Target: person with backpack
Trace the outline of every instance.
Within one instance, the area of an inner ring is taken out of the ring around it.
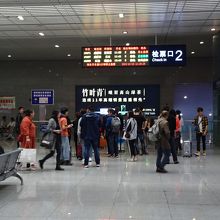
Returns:
[[[169,162],[170,150],[171,149],[169,141],[170,137],[170,132],[168,123],[167,118],[168,120],[169,112],[167,111],[162,111],[161,115],[160,116],[156,123],[155,121],[155,126],[157,125],[159,128],[159,136],[157,142],[156,140],[157,149],[157,153],[156,168],[157,166],[156,172],[163,173],[167,173],[167,172],[164,168],[167,163]],[[152,129],[154,127],[153,125]]]
[[[118,140],[121,124],[121,122],[119,118],[115,116],[115,113],[113,109],[109,109],[108,112],[109,117],[107,118],[106,127],[107,135],[109,144],[110,152],[109,157],[113,157],[118,158]]]

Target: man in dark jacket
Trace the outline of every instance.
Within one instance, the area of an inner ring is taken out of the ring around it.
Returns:
[[[169,141],[170,137],[170,132],[167,119],[169,114],[167,111],[162,111],[162,112],[159,119],[158,119],[160,135],[160,139],[157,143],[157,158],[156,165],[157,167],[156,172],[164,173],[168,173],[167,172],[164,168],[167,163],[168,163],[170,154],[170,145]]]
[[[19,111],[16,117],[16,126],[15,126],[17,138],[19,136],[20,132],[20,125],[22,120],[24,116],[24,107],[20,106],[18,109]],[[19,141],[17,141],[17,148],[19,148]]]
[[[99,143],[100,131],[99,133],[100,123],[99,116],[95,113],[94,112],[94,108],[91,106],[90,105],[87,109],[87,113],[83,116],[81,122],[80,121],[81,131],[81,137],[84,141],[85,151],[85,158],[84,167],[87,168],[88,168],[89,157],[90,147],[92,146],[95,155],[96,167],[100,167],[100,159],[98,147]]]
[[[170,137],[169,141],[171,148],[171,152],[173,159],[174,164],[178,164],[179,162],[177,158],[177,155],[175,143],[175,138],[176,122],[176,114],[175,110],[171,109],[169,113],[168,121],[170,133]]]

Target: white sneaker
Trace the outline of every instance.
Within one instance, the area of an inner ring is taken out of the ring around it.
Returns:
[[[89,158],[89,162],[92,162],[92,158],[90,156]]]
[[[85,159],[82,159],[82,165],[84,165],[84,163]]]

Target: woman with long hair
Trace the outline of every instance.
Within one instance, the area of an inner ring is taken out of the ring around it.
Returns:
[[[137,123],[133,116],[134,116],[133,112],[131,111],[129,111],[128,114],[128,121],[127,119],[124,135],[124,139],[128,140],[129,145],[130,149],[130,154],[131,158],[128,160],[133,161],[137,161],[137,156],[136,158],[137,152],[137,150],[135,145],[135,141],[137,137]]]
[[[49,154],[46,155],[43,159],[39,160],[39,165],[42,170],[44,165],[45,161],[52,157],[55,153],[55,149],[57,153],[56,158],[56,166],[55,170],[65,170],[60,166],[61,148],[61,138],[60,131],[59,120],[58,122],[60,115],[61,115],[59,111],[54,110],[52,113],[51,117],[49,120],[47,127],[47,131],[51,132],[53,136],[53,145],[52,149],[51,149]]]
[[[36,147],[35,143],[36,141],[36,127],[34,123],[33,124],[34,112],[35,111],[27,109],[24,113],[25,116],[22,121],[20,125],[20,131],[19,140],[21,143],[21,148],[30,149],[35,149]],[[32,168],[30,169],[35,170],[35,164],[33,163],[27,163],[27,168]],[[34,160],[33,162],[35,162]]]

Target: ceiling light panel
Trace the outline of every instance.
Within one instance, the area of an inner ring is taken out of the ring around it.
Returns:
[[[157,2],[145,3],[136,3],[137,14],[138,13],[145,13],[149,12],[147,13],[162,12],[166,12],[167,10],[167,6],[168,2],[159,2],[155,1]]]
[[[56,5],[55,7],[61,14],[65,16],[65,15],[68,16],[75,16],[76,14],[74,10],[74,7],[72,7],[69,5]]]
[[[204,0],[202,1],[186,1],[186,3],[184,7],[184,11],[207,11],[211,10],[210,11],[214,10],[216,6],[219,2],[218,0],[211,0],[211,1]]]
[[[28,12],[22,7],[0,7],[0,14],[3,16],[11,16],[16,17],[20,15],[21,16],[26,17],[24,16],[29,16]]]
[[[45,17],[41,16],[43,17],[37,17],[38,21],[42,24],[57,24],[61,23],[62,24],[66,24],[66,23],[65,19],[61,16],[55,16],[49,17],[51,16]]]
[[[90,5],[79,5],[71,6],[75,9],[74,10],[77,14],[78,15],[88,15],[101,14],[105,14],[105,11],[102,5],[103,4],[92,4]]]
[[[55,15],[60,16],[60,14],[58,10],[53,6],[29,6],[24,8],[32,15],[35,16],[41,16],[45,15],[47,16],[52,15],[50,16],[54,15],[53,16]]]
[[[123,3],[118,4],[103,4],[104,7],[107,14],[115,14],[124,13],[125,16],[128,16],[125,14],[130,13],[135,13],[135,3]]]

